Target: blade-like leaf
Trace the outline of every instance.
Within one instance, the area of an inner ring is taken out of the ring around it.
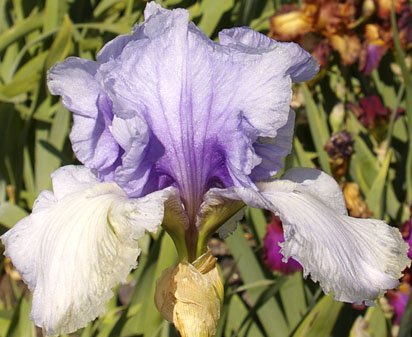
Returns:
[[[293,337],[329,337],[335,324],[338,317],[340,311],[343,305],[343,303],[332,300],[334,299],[329,295],[323,297],[318,303],[309,313],[304,319],[297,329],[293,335]]]
[[[331,173],[330,169],[329,160],[326,152],[324,149],[325,144],[326,144],[329,138],[329,131],[325,116],[323,116],[322,112],[318,108],[307,86],[302,84],[302,91],[304,95],[306,111],[309,123],[311,133],[319,159],[319,161],[323,170],[328,173]]]

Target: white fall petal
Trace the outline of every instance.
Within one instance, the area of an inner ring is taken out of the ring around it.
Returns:
[[[398,286],[398,280],[402,275],[402,271],[411,263],[407,257],[408,246],[403,240],[399,230],[389,226],[381,220],[352,218],[347,215],[343,197],[338,185],[332,178],[320,171],[303,169],[293,169],[288,172],[282,180],[259,184],[262,195],[273,204],[273,209],[281,218],[285,233],[285,240],[281,251],[286,260],[291,256],[303,265],[305,276],[309,274],[314,281],[318,281],[325,292],[332,292],[335,298],[339,301],[371,304],[374,299],[380,296],[387,290]]]
[[[348,216],[341,190],[335,180],[323,172],[312,169],[290,169],[281,179],[257,184],[259,192],[248,189],[237,188],[223,192],[224,196],[241,199],[250,206],[265,208],[279,215],[282,221],[285,234],[285,241],[281,246],[285,261],[291,256],[303,266],[305,276],[310,274],[312,279],[318,282],[326,293],[332,292],[336,300],[353,303],[364,303],[368,305],[387,290],[397,287],[403,270],[411,264],[407,256],[408,246],[403,240],[398,229],[389,226],[381,220],[371,219],[359,219]]]
[[[5,255],[10,257],[26,283],[33,292],[33,303],[31,316],[36,325],[42,327],[47,335],[70,333],[82,327],[105,311],[105,305],[113,294],[112,289],[118,282],[124,282],[131,269],[136,267],[136,260],[140,252],[137,241],[147,231],[155,231],[163,220],[163,205],[169,194],[169,189],[152,193],[140,199],[129,199],[121,188],[114,183],[101,183],[86,167],[66,166],[56,171],[52,176],[54,193],[49,191],[42,191],[35,203],[32,214],[21,221],[1,238],[6,248]]]

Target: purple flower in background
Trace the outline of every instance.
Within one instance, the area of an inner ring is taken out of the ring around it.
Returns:
[[[271,222],[267,226],[267,230],[266,234],[264,238],[264,246],[265,254],[264,259],[269,268],[273,271],[277,271],[286,274],[291,274],[297,271],[302,270],[302,266],[295,260],[291,258],[286,262],[283,261],[283,256],[280,251],[281,249],[279,243],[284,243],[284,236],[283,232],[282,223],[279,217],[273,215]]]
[[[388,301],[391,306],[392,306],[394,313],[393,319],[393,323],[399,325],[402,319],[407,304],[409,300],[409,297],[411,293],[411,286],[407,283],[402,283],[398,290],[394,291],[389,291],[387,295]]]
[[[362,49],[360,57],[360,62],[359,67],[362,72],[367,75],[370,75],[374,69],[376,69],[379,65],[381,60],[386,53],[388,49],[387,45],[378,41],[376,42],[364,43],[363,49]]]
[[[266,209],[280,216],[286,236],[281,251],[286,260],[291,256],[303,266],[304,274],[319,282],[325,292],[332,291],[336,300],[369,303],[388,289],[396,287],[402,270],[408,265],[407,248],[398,230],[379,220],[350,218],[339,185],[325,173],[311,169],[291,169],[280,179],[270,178],[283,168],[283,159],[291,150],[295,115],[290,108],[292,83],[312,79],[319,67],[309,54],[293,43],[279,43],[248,28],[236,28],[220,31],[218,43],[213,42],[188,20],[188,11],[181,9],[169,11],[152,2],[145,8],[145,21],[135,27],[131,34],[120,36],[105,45],[94,61],[73,57],[53,67],[48,74],[48,86],[53,95],[61,95],[63,105],[73,113],[74,122],[70,137],[76,156],[85,166],[64,166],[52,174],[53,191],[43,191],[34,204],[32,214],[22,220],[2,237],[8,255],[33,293],[32,320],[49,335],[75,331],[104,312],[114,286],[124,281],[132,268],[136,267],[139,254],[138,240],[146,231],[153,232],[162,226],[173,238],[181,260],[181,273],[198,273],[191,263],[205,252],[207,240],[216,230],[223,231],[227,220],[232,219],[246,205]]]

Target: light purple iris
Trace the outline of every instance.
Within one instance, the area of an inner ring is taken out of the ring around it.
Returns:
[[[181,260],[191,262],[205,252],[207,240],[215,231],[228,232],[226,221],[234,218],[245,205],[267,209],[281,217],[286,237],[281,250],[285,258],[294,257],[304,268],[304,274],[319,282],[325,292],[332,291],[336,299],[349,302],[369,302],[389,289],[396,287],[402,270],[408,264],[407,247],[398,231],[379,220],[355,219],[348,216],[341,191],[337,183],[325,173],[311,169],[291,169],[280,179],[270,179],[283,168],[283,159],[291,151],[295,113],[290,108],[292,82],[309,80],[318,72],[318,65],[309,54],[294,43],[279,43],[248,28],[235,28],[219,32],[219,43],[213,42],[188,20],[188,11],[180,9],[169,11],[152,2],[145,8],[145,21],[134,28],[132,34],[120,36],[107,44],[93,61],[73,57],[53,67],[47,75],[50,92],[62,97],[63,105],[73,113],[74,124],[70,137],[76,156],[85,166],[64,166],[52,174],[53,191],[43,191],[34,204],[32,214],[22,220],[2,237],[6,251],[33,293],[32,319],[50,335],[75,331],[102,313],[115,285],[124,281],[132,268],[136,267],[139,250],[138,240],[147,231],[154,232],[161,226],[172,236]]]

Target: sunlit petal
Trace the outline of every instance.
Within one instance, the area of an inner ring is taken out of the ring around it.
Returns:
[[[258,184],[259,192],[243,188],[237,188],[220,192],[227,197],[240,198],[249,205],[268,209],[279,215],[283,224],[286,239],[282,247],[282,253],[286,260],[291,256],[303,265],[305,275],[310,274],[312,279],[319,282],[324,292],[332,292],[337,300],[348,302],[364,302],[368,304],[387,290],[397,287],[403,270],[411,263],[407,256],[408,246],[404,242],[398,229],[389,226],[379,219],[358,219],[347,216],[345,205],[339,186],[331,177],[320,171],[309,169],[294,169],[287,172],[283,179]]]
[[[48,86],[51,93],[55,95],[61,95],[63,104],[66,108],[73,112],[73,127],[70,134],[73,150],[80,161],[90,168],[99,170],[104,176],[104,171],[112,167],[120,154],[120,150],[119,146],[113,138],[109,130],[113,116],[111,101],[103,91],[97,77],[98,64],[95,62],[74,57],[71,57],[49,70],[48,75]]]
[[[35,324],[43,328],[48,335],[73,332],[95,318],[105,310],[105,305],[112,296],[112,288],[119,282],[123,282],[132,268],[136,267],[136,260],[140,252],[137,241],[146,231],[155,231],[161,223],[163,216],[163,204],[170,190],[159,191],[138,199],[129,199],[121,188],[114,183],[102,183],[85,167],[66,166],[53,173],[54,192],[46,191],[41,193],[35,203],[32,214],[21,221],[1,238],[6,248],[5,254],[11,258],[14,264],[33,293],[33,304],[31,316]]]

